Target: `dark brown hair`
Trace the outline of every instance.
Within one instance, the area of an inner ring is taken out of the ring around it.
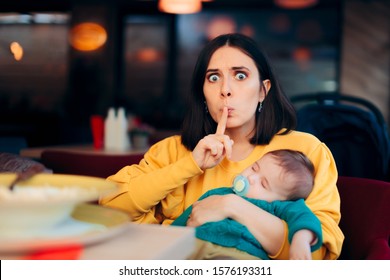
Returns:
[[[293,184],[291,187],[291,194],[288,200],[296,200],[300,198],[306,199],[312,190],[314,183],[314,166],[310,159],[301,152],[293,150],[287,149],[282,149],[273,151],[267,153],[274,157],[275,159],[282,168],[284,174],[289,174],[294,176]]]
[[[283,128],[287,129],[280,134],[286,134],[296,126],[296,116],[294,108],[282,90],[279,82],[276,77],[265,53],[261,50],[253,39],[242,34],[235,33],[231,34],[220,35],[208,43],[200,53],[194,69],[191,86],[191,93],[189,101],[189,107],[182,126],[182,144],[190,150],[193,150],[199,141],[205,136],[209,134],[215,133],[217,124],[207,112],[205,108],[203,87],[207,69],[210,60],[215,51],[222,47],[227,45],[238,49],[253,59],[259,72],[260,78],[260,84],[263,85],[262,81],[268,79],[271,83],[271,87],[266,97],[263,102],[261,113],[256,110],[256,122],[255,135],[249,140],[253,144],[262,145],[270,142],[274,135],[278,133]]]

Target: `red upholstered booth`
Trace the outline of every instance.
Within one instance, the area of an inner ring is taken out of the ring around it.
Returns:
[[[390,260],[390,249],[389,245],[390,239],[390,182],[381,181],[370,179],[340,176],[337,184],[341,199],[341,219],[340,226],[345,236],[345,239],[340,259],[355,259]]]
[[[69,174],[91,176],[100,177],[105,178],[116,173],[123,167],[127,165],[138,164],[143,157],[144,153],[124,154],[111,154],[93,153],[73,152],[49,149],[43,151],[41,157],[41,161],[46,167],[51,169],[55,173]]]

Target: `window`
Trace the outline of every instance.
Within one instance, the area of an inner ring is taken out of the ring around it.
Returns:
[[[125,48],[124,57],[125,63],[124,78],[125,100],[126,106],[129,112],[139,117],[145,122],[159,128],[172,128],[172,124],[175,120],[170,119],[168,112],[170,105],[170,91],[174,90],[170,85],[170,81],[176,79],[175,74],[170,71],[170,67],[172,67],[169,52],[174,42],[169,42],[169,32],[170,25],[169,16],[163,15],[145,15],[139,16],[134,15],[126,17],[125,32]],[[174,118],[178,114],[174,114]]]
[[[68,59],[67,55],[68,49],[67,35],[68,29],[68,16],[65,14],[0,14],[0,89],[1,109],[3,112],[8,111],[34,111],[51,112],[57,110],[61,105],[61,100],[66,91],[68,66]]]
[[[58,140],[55,131],[58,126],[58,116],[61,111],[63,98],[66,92],[68,73],[68,45],[67,38],[69,18],[67,14],[55,13],[5,14],[0,14],[0,136],[20,136],[26,139],[29,146],[51,144]]]

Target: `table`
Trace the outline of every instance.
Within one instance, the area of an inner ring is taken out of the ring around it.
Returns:
[[[95,149],[92,144],[80,144],[78,145],[72,145],[56,146],[38,147],[21,149],[20,156],[39,160],[43,151],[46,150],[56,150],[73,152],[89,154],[114,155],[129,155],[136,154],[145,153],[147,149],[137,149],[131,148],[123,151],[115,150]]]
[[[166,226],[160,225],[139,224],[129,223],[119,234],[107,240],[95,244],[91,244],[82,249],[79,259],[90,260],[167,260],[186,259],[192,253],[195,248],[195,233],[193,228],[187,227]],[[20,255],[0,253],[0,259],[5,260],[14,260],[24,258]]]
[[[159,260],[186,259],[192,252],[195,248],[195,235],[194,228],[170,226],[152,225],[141,225],[131,224],[122,235],[98,246],[93,246],[87,249],[82,256],[83,259],[88,259],[92,260],[101,259],[130,259],[153,260]]]

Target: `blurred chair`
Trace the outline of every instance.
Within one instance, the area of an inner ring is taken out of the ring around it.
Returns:
[[[373,103],[366,99],[336,92],[337,93],[322,93],[297,95],[290,98],[296,108],[298,121],[297,130],[307,132],[313,134],[328,146],[332,153],[337,164],[338,174],[341,176],[360,177],[386,181],[390,181],[390,137],[387,129],[387,125],[381,112]]]
[[[114,174],[127,165],[138,164],[143,157],[143,153],[127,154],[113,154],[97,153],[73,152],[58,150],[43,150],[41,157],[41,162],[47,167],[53,170],[54,173],[70,174],[79,175],[92,176],[104,178]]]
[[[337,184],[341,200],[341,218],[340,227],[346,237],[343,246],[340,259],[359,259],[390,260],[390,249],[389,245],[390,239],[390,183],[372,179],[340,176]]]

